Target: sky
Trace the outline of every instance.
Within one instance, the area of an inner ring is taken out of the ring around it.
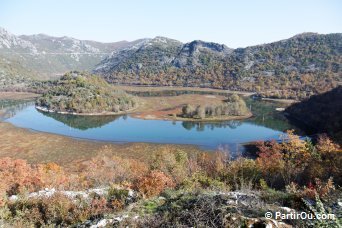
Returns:
[[[70,36],[78,39],[93,40],[104,42],[112,42],[124,40],[130,41],[141,38],[152,38],[156,36],[163,36],[179,40],[183,42],[189,42],[193,40],[201,40],[221,43],[233,48],[250,46],[285,39],[303,32],[332,33],[342,32],[342,0],[336,0],[243,0],[169,0],[124,0],[118,1],[110,0],[0,0],[0,26],[17,35],[25,34],[26,35],[42,33],[54,36]]]

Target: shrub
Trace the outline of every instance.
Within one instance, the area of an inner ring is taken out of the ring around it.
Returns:
[[[23,160],[19,159],[5,158],[0,158],[0,194],[3,197],[7,195],[9,196],[18,194],[24,191],[36,191],[41,189],[41,188],[53,186],[61,188],[68,185],[69,181],[68,175],[64,171],[61,167],[54,163],[50,163],[37,165],[32,165]]]
[[[148,197],[154,196],[158,195],[167,188],[171,188],[175,187],[175,184],[171,178],[161,171],[156,170],[152,170],[150,173],[137,180],[135,184],[135,189],[137,190],[145,196]]]
[[[84,203],[77,204],[67,197],[63,195],[55,194],[54,196],[48,197],[21,199],[14,202],[9,202],[8,206],[10,211],[13,218],[19,219],[27,223],[35,224],[35,226],[40,227],[48,224],[52,224],[56,226],[65,226],[73,224],[80,222],[84,222],[91,214],[88,205]]]
[[[153,170],[159,170],[172,177],[176,184],[181,183],[188,175],[189,177],[190,170],[188,165],[189,163],[188,154],[185,152],[181,150],[171,150],[171,149],[167,147],[162,150],[157,152],[152,158],[150,162],[150,169]]]
[[[324,205],[318,194],[316,192],[315,197],[315,204],[313,204],[309,201],[303,198],[304,199],[302,199],[305,205],[307,210],[312,213],[318,218],[319,215],[331,213],[332,209]],[[342,221],[341,217],[338,216],[340,215],[336,215],[336,219],[318,219],[310,220],[308,221],[310,226],[315,227],[334,227],[338,228],[342,226]]]
[[[146,164],[137,160],[133,159],[127,159],[116,156],[109,157],[107,156],[98,156],[89,161],[83,163],[79,170],[79,174],[82,181],[84,187],[92,187],[104,185],[108,185],[110,183],[114,183],[133,182],[139,178],[143,175],[148,172],[148,168]],[[102,149],[100,154],[105,154],[111,152],[112,149],[110,147],[106,147]]]
[[[181,188],[183,188],[187,190],[197,190],[202,189],[220,191],[218,190],[223,190],[227,191],[229,190],[229,186],[222,182],[216,179],[214,179],[208,176],[203,173],[201,173],[197,172],[199,173],[195,173],[189,178],[185,179],[183,183],[181,184]]]
[[[258,184],[261,177],[261,173],[259,168],[254,160],[250,159],[242,158],[238,158],[230,163],[227,167],[227,168],[222,178],[226,181],[225,182],[234,187],[235,190],[250,190],[255,187]]]
[[[107,194],[107,200],[109,204],[109,207],[116,209],[121,209],[130,202],[128,200],[129,194],[129,190],[125,189],[119,189],[114,186],[111,186],[108,191]]]

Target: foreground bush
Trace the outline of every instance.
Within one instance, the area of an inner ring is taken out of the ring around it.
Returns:
[[[107,215],[113,216],[126,210],[128,205],[136,206],[145,201],[141,214],[148,213],[149,215],[137,220],[130,220],[119,224],[148,227],[171,226],[180,226],[213,227],[250,225],[251,220],[245,217],[258,218],[258,223],[265,225],[265,221],[259,219],[263,216],[264,204],[272,204],[272,208],[276,206],[285,206],[300,210],[306,207],[302,202],[317,202],[317,197],[329,208],[336,210],[336,203],[341,195],[341,151],[339,146],[335,144],[326,136],[319,137],[316,144],[288,132],[282,143],[264,142],[258,144],[259,152],[256,160],[239,157],[233,161],[225,150],[212,153],[189,153],[166,146],[145,161],[106,155],[113,152],[110,147],[104,147],[99,156],[87,161],[80,162],[72,168],[76,171],[72,173],[53,163],[41,164],[28,164],[25,160],[6,158],[0,159],[0,189],[1,193],[0,218],[15,227],[44,226],[68,226],[84,224],[90,220],[95,221]],[[61,190],[98,188],[105,189],[106,193],[91,194],[87,197],[67,197],[60,192],[50,197],[45,196],[37,197],[37,194],[26,194],[40,189],[53,187]],[[249,200],[241,205],[226,206],[236,201],[239,194]],[[7,199],[12,195],[18,195],[12,200]],[[131,210],[139,212],[139,207]],[[251,202],[253,206],[247,207]]]
[[[8,211],[7,220],[11,223],[18,225],[20,224],[24,226],[35,225],[33,226],[39,227],[47,225],[62,226],[69,226],[73,224],[81,223],[91,218],[101,217],[107,210],[107,202],[104,198],[96,197],[86,200],[80,197],[75,200],[73,200],[62,194],[55,194],[50,197],[33,198],[27,199],[24,198],[14,202],[10,201],[7,205]]]
[[[175,187],[175,184],[171,178],[160,171],[153,170],[153,171],[137,180],[135,184],[135,189],[137,190],[145,196],[148,197],[154,196],[158,195],[166,189],[169,188]]]

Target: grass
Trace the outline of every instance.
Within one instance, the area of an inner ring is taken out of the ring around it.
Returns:
[[[120,89],[127,91],[136,91],[140,92],[151,91],[194,91],[205,92],[222,93],[226,93],[228,94],[235,93],[243,95],[248,96],[255,94],[256,93],[251,92],[235,91],[233,91],[221,89],[202,88],[196,87],[177,87],[155,86],[151,87],[147,86],[126,86],[116,85],[115,88]]]
[[[212,106],[223,104],[221,102],[227,98],[225,96],[217,95],[208,95],[190,94],[185,95],[173,96],[149,97],[139,97],[140,106],[130,115],[136,118],[149,119],[177,120],[184,121],[194,121],[194,119],[190,118],[182,118],[176,115],[182,114],[182,107],[187,104],[191,104],[195,107],[199,105],[205,106],[210,105],[214,105]],[[247,116],[231,117],[231,116],[219,118],[206,118],[202,120],[204,121],[215,121],[237,119],[241,119],[250,117],[252,115],[245,115]],[[202,119],[195,119],[195,121],[200,121]]]
[[[0,99],[3,100],[15,100],[30,99],[35,98],[41,95],[38,94],[25,92],[0,92]]]

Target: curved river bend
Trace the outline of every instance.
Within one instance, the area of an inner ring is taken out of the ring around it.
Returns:
[[[241,144],[253,141],[261,140],[278,139],[284,130],[288,129],[297,128],[292,125],[281,115],[273,110],[278,104],[249,100],[248,103],[252,109],[254,117],[249,119],[240,121],[236,120],[213,123],[152,120],[145,120],[133,118],[129,116],[77,116],[48,113],[44,113],[37,111],[32,103],[25,105],[18,106],[12,109],[11,115],[4,120],[15,125],[15,126],[72,137],[92,140],[107,141],[119,143],[122,142],[138,142],[197,145],[205,149],[216,149],[223,146],[227,147],[233,150],[237,150]]]

